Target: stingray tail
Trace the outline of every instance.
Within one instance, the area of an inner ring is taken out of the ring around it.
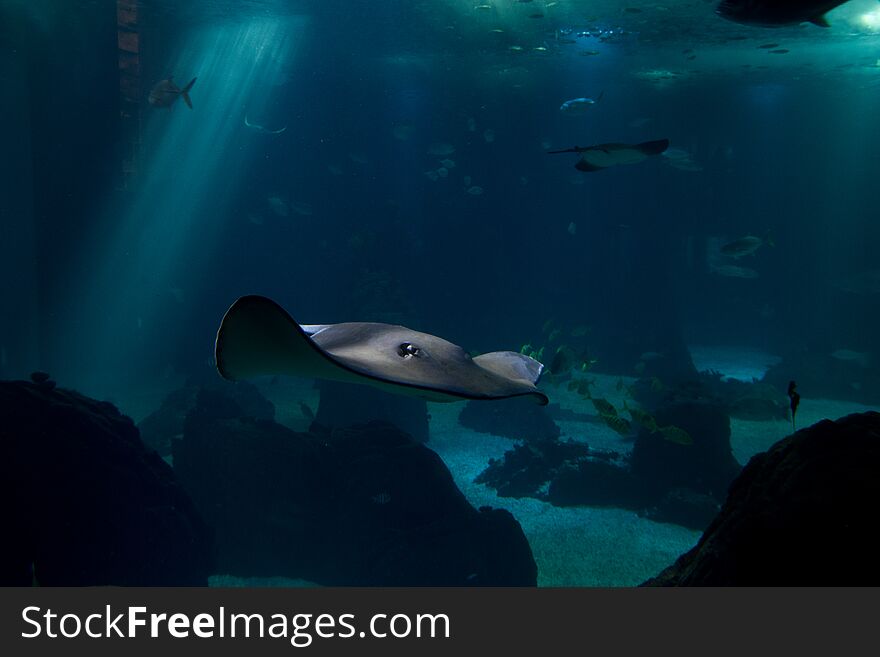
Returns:
[[[588,148],[575,146],[576,147],[566,149],[546,151],[547,154],[572,153],[581,153],[587,150]]]
[[[658,155],[664,152],[668,148],[670,143],[668,139],[663,139],[659,140],[649,141],[636,145],[635,148],[646,155]]]
[[[193,107],[189,94],[189,92],[195,83],[197,78],[194,77],[181,91],[181,96],[183,97],[184,101],[191,110]]]

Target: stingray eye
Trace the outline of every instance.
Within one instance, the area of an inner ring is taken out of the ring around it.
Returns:
[[[399,355],[405,359],[420,355],[421,349],[410,343],[405,342],[400,344],[397,351]]]

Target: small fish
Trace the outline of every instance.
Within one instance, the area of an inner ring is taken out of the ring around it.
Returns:
[[[568,226],[567,231],[572,236],[576,235],[577,230],[577,226],[574,222],[570,222]]]
[[[465,186],[466,187],[470,187],[472,180],[470,176],[463,176],[462,181]]]
[[[560,329],[556,328],[551,331],[548,337],[548,342],[553,342],[557,340],[561,333]]]
[[[332,175],[339,176],[344,175],[344,170],[340,166],[332,164],[327,165],[328,170]]]
[[[693,439],[689,433],[682,429],[673,425],[661,427],[658,430],[667,441],[686,446],[693,445]]]
[[[776,48],[780,45],[779,44],[773,43],[766,43],[768,44],[763,44],[757,47],[760,49],[772,49]]]
[[[630,422],[623,418],[616,415],[611,415],[599,414],[602,421],[613,430],[620,435],[626,436],[630,434],[632,430]]]
[[[449,172],[447,168],[443,167],[441,167],[436,170],[437,175],[441,178],[445,178],[448,177]]]
[[[600,54],[600,51],[592,50],[584,50],[586,51],[581,51],[578,53],[582,56],[596,56]]]
[[[524,47],[517,45],[513,45],[509,47],[509,51],[512,52],[516,53],[520,53],[524,51]]]
[[[625,408],[634,422],[652,433],[658,432],[658,426],[655,419],[652,415],[641,409],[632,407],[628,407],[625,403]]]
[[[552,328],[554,322],[554,318],[549,318],[551,319],[546,320],[542,326],[542,333],[548,333]]]
[[[860,352],[848,349],[839,349],[832,352],[831,357],[844,362],[855,362],[864,367],[868,367],[870,363],[870,354],[866,352]]]
[[[618,412],[614,406],[604,398],[591,398],[591,401],[597,412],[601,415],[617,416]]]
[[[312,422],[315,418],[314,413],[308,405],[300,401],[300,409],[303,416]]]
[[[469,195],[476,196],[482,195],[484,192],[483,188],[479,186],[470,186],[466,191]]]
[[[385,505],[391,502],[391,496],[388,492],[384,491],[370,497],[371,501],[375,504],[380,505]]]
[[[657,392],[661,392],[665,389],[665,385],[663,383],[658,377],[655,376],[651,378],[650,385],[652,391]]]
[[[483,134],[484,141],[487,143],[491,143],[495,141],[495,134],[494,130],[490,129],[486,129]]]
[[[640,377],[644,374],[646,367],[646,366],[645,362],[641,361],[634,366],[634,370]]]
[[[269,135],[277,135],[281,134],[287,130],[287,126],[286,125],[279,129],[272,130],[256,123],[250,122],[248,115],[245,115],[244,120],[244,125],[247,127],[260,134]]]
[[[542,13],[537,12],[532,14],[528,15],[529,18],[534,19],[540,19],[544,18],[544,14]]]
[[[269,196],[267,201],[272,211],[279,216],[285,217],[289,217],[289,205],[285,200],[278,196]]]
[[[647,351],[640,355],[640,361],[653,361],[661,359],[665,357],[665,354],[661,352]]]
[[[791,52],[787,49],[773,49],[775,50],[770,50],[769,53],[774,54],[785,54],[789,52]]]
[[[309,216],[313,215],[313,208],[310,203],[300,202],[294,202],[289,205],[296,213],[305,216]]]
[[[587,335],[590,330],[588,326],[582,325],[578,325],[572,329],[571,334],[572,337],[583,337]]]
[[[560,107],[560,111],[567,116],[579,116],[585,114],[589,109],[591,107],[599,102],[603,98],[604,91],[602,91],[595,99],[584,97],[577,98],[565,101]]]
[[[455,168],[456,164],[453,160],[447,158],[440,161],[440,163],[442,167],[447,169],[451,169]]]
[[[439,179],[439,175],[437,171],[435,170],[425,171],[424,175],[433,181],[437,181]]]
[[[189,93],[197,78],[193,78],[183,89],[179,88],[173,81],[173,77],[170,77],[155,84],[149,93],[148,100],[149,104],[156,107],[166,108],[170,109],[179,97],[182,97],[187,106],[191,109],[193,108]]]
[[[787,394],[790,399],[790,405],[792,425],[792,430],[795,431],[795,418],[800,399],[800,394],[796,391],[797,385],[795,381],[791,380],[788,385]]]
[[[737,259],[754,253],[763,246],[774,246],[773,240],[768,236],[763,239],[752,235],[746,235],[745,237],[734,240],[721,246],[720,251],[722,255]]]

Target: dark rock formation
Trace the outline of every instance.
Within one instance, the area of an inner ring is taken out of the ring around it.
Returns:
[[[587,458],[596,453],[585,444],[572,441],[547,440],[542,442],[516,444],[513,449],[507,451],[502,459],[490,459],[488,467],[475,479],[476,483],[485,484],[496,489],[499,496],[516,498],[529,497],[544,498],[545,494],[541,491],[557,474],[559,469],[572,462]],[[612,458],[610,452],[607,457]]]
[[[314,421],[323,427],[332,429],[349,427],[374,421],[380,421],[392,424],[418,442],[425,443],[429,438],[429,419],[426,402],[421,399],[392,394],[368,386],[321,380],[318,385],[320,392],[320,400],[318,410]]]
[[[771,449],[752,458],[731,486],[726,502],[697,545],[646,585],[764,586],[801,585],[880,585],[880,567],[876,547],[876,518],[880,500],[880,414],[871,412],[847,416],[837,421],[824,420],[775,444]]]
[[[210,382],[198,383],[190,382],[186,386],[167,395],[160,408],[142,420],[138,425],[142,441],[165,457],[170,454],[172,439],[182,437],[185,418],[194,407],[196,398],[200,390],[207,390],[222,394],[222,402],[229,405],[229,411],[233,417],[250,417],[270,420],[274,419],[275,411],[274,405],[264,397],[253,384],[243,381],[231,383],[214,376]]]
[[[521,397],[489,402],[471,401],[466,404],[459,416],[459,423],[463,426],[479,432],[492,434],[529,442],[539,442],[557,438],[562,433],[545,408],[536,404],[532,400]]]
[[[641,429],[636,439],[630,461],[632,472],[655,499],[662,498],[670,489],[684,487],[715,497],[719,502],[723,500],[730,483],[741,468],[733,456],[730,441],[730,429],[729,418],[718,405],[704,401],[672,403],[657,409],[654,415],[658,426],[675,426],[687,432],[693,439],[693,445],[683,445],[664,439],[662,434]]]
[[[591,449],[584,443],[551,439],[514,446],[500,461],[492,461],[476,480],[496,489],[501,496],[521,497],[528,496],[546,500],[557,506],[617,506],[634,510],[657,521],[671,522],[698,529],[706,527],[716,513],[729,485],[740,469],[731,451],[729,420],[719,405],[706,401],[678,401],[659,408],[653,416],[660,427],[675,426],[688,433],[694,444],[684,445],[665,439],[662,433],[641,429],[630,456],[624,457],[615,452]]]
[[[688,488],[676,488],[668,491],[659,502],[641,512],[642,516],[655,521],[672,523],[698,530],[703,530],[709,525],[719,512],[721,506],[717,499],[710,495],[697,492]]]
[[[781,385],[775,385],[765,382],[746,382],[733,379],[725,379],[718,371],[701,372],[693,377],[670,386],[664,380],[644,377],[635,382],[632,389],[638,402],[646,408],[653,408],[677,402],[688,401],[700,401],[714,404],[729,416],[750,420],[776,420],[789,418],[788,399],[785,393],[787,386],[787,380]]]
[[[447,468],[436,454],[389,424],[375,423],[352,428],[322,431],[316,423],[310,433],[297,433],[270,421],[221,416],[217,405],[200,401],[187,418],[184,439],[173,442],[175,470],[216,533],[219,572],[243,576],[282,575],[329,585],[436,586],[456,585],[535,586],[538,571],[524,535],[517,521],[506,511],[472,507],[455,485]]]
[[[611,462],[592,459],[583,459],[559,472],[550,485],[548,496],[550,502],[558,506],[588,505],[593,506],[616,506],[639,509],[645,504],[645,499],[638,480],[631,474],[628,468]]]
[[[206,585],[211,565],[209,531],[176,481],[172,470],[155,452],[144,446],[132,421],[107,402],[99,402],[67,390],[50,387],[48,377],[39,383],[0,381],[0,443],[4,453],[0,465],[0,515],[3,519],[3,538],[0,542],[0,585],[31,585],[31,565],[39,584],[46,586],[95,586]]]

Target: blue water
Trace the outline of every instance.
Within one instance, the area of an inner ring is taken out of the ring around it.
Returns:
[[[550,344],[552,328],[577,336],[601,376],[637,378],[644,353],[677,354],[683,366],[751,382],[782,362],[779,379],[799,379],[804,397],[875,406],[880,402],[880,239],[876,184],[880,174],[880,6],[872,0],[852,0],[829,14],[830,29],[807,25],[770,29],[731,24],[714,13],[713,3],[473,0],[404,1],[140,0],[134,21],[119,25],[121,1],[0,0],[0,136],[0,292],[0,378],[21,378],[44,369],[63,385],[112,402],[139,420],[188,377],[213,375],[214,334],[227,306],[244,293],[269,295],[305,324],[380,320],[430,332],[476,352]],[[545,154],[549,149],[670,139],[668,152],[589,174],[576,170],[577,154]],[[195,76],[191,110],[180,100],[164,110],[146,102],[151,86],[170,75],[180,86]],[[719,254],[720,246],[748,234],[774,242],[736,260]],[[564,100],[603,97],[578,117],[559,112]],[[121,51],[120,33],[137,35],[136,64]],[[567,394],[545,382],[551,401]],[[624,577],[590,582],[635,583]],[[695,539],[687,532],[676,550]]]

